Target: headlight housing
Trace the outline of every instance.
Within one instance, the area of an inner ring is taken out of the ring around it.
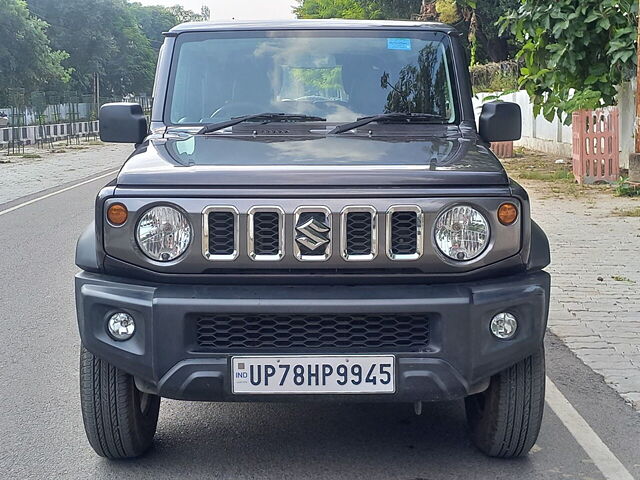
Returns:
[[[178,209],[168,206],[156,206],[145,212],[138,222],[136,230],[136,240],[143,253],[151,259],[162,262],[172,261],[181,256],[189,247],[192,236],[192,227],[187,217]]]
[[[436,244],[442,253],[449,258],[458,261],[469,261],[479,256],[488,245],[490,236],[490,228],[487,219],[477,210],[469,206],[455,206],[444,211],[437,219],[434,231]]]

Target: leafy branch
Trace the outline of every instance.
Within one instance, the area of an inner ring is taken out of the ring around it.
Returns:
[[[633,77],[636,63],[636,44],[638,4],[635,0],[527,0],[522,0],[522,6],[516,11],[512,11],[500,19],[501,33],[509,29],[523,46],[516,56],[524,62],[519,83],[529,94],[533,101],[535,114],[541,113],[549,120],[567,114],[566,122],[570,122],[570,113],[579,110],[615,105],[619,86]]]

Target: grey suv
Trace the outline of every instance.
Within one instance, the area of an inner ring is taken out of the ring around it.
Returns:
[[[473,442],[488,455],[506,457],[525,455],[536,441],[542,417],[545,373],[543,343],[549,305],[549,247],[545,234],[530,218],[529,200],[523,188],[509,178],[488,143],[520,138],[520,109],[511,103],[486,103],[476,127],[466,57],[456,30],[439,23],[328,21],[180,24],[165,35],[158,66],[149,123],[138,104],[105,104],[99,116],[102,140],[136,144],[116,178],[97,197],[94,221],[78,241],[76,263],[82,270],[76,277],[77,314],[81,339],[81,402],[88,441],[99,455],[112,458],[139,456],[150,447],[156,428],[161,398],[223,402],[303,401],[408,402],[419,410],[424,402],[464,399]]]

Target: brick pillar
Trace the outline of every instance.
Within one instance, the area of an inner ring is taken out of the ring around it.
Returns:
[[[572,121],[573,141],[573,172],[576,179],[579,183],[614,182],[619,179],[619,159],[620,155],[619,124],[619,111],[615,106],[591,111],[584,110],[573,113]]]

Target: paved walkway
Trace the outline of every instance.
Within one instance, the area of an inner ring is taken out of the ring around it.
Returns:
[[[640,411],[640,217],[618,216],[619,210],[640,209],[640,198],[618,198],[598,192],[580,198],[564,197],[550,197],[548,188],[543,182],[523,182],[532,197],[532,216],[543,228],[551,239],[552,265],[548,269],[552,275],[552,300],[549,324],[551,330],[569,346],[585,364],[604,377],[605,381]]]
[[[56,146],[57,151],[64,151],[64,153],[51,153],[45,150],[30,149],[28,153],[39,154],[43,158],[26,158],[7,156],[0,150],[0,204],[25,196],[99,173],[119,168],[132,150],[132,145],[102,145]]]

